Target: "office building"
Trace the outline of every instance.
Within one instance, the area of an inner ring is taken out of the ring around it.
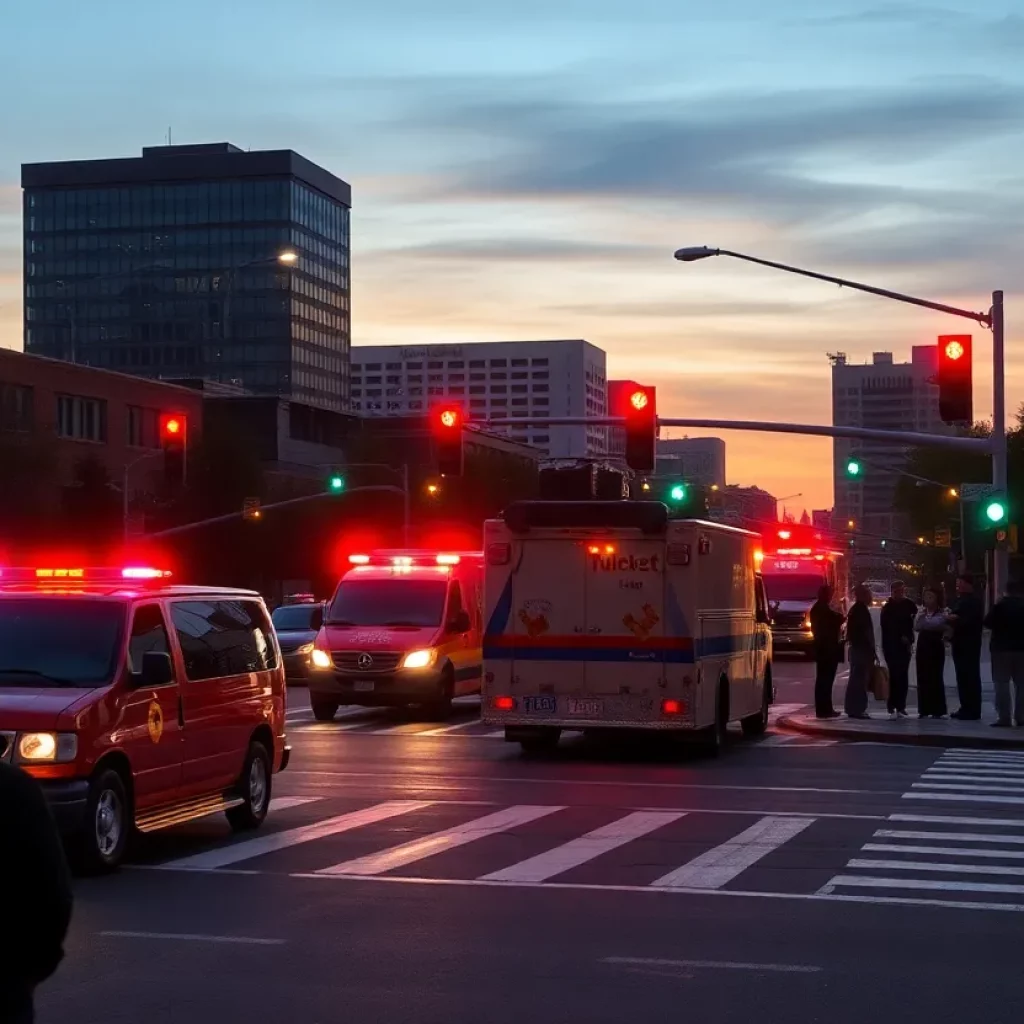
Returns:
[[[661,439],[657,442],[657,471],[660,476],[670,473],[680,476],[693,485],[709,487],[715,486],[724,487],[726,480],[726,446],[723,439],[712,437]],[[664,464],[666,474],[661,470]]]
[[[22,165],[24,220],[25,349],[31,353],[150,378],[196,377],[237,384],[257,394],[284,396],[337,411],[347,410],[350,331],[349,296],[349,184],[290,150],[245,152],[227,143],[143,148],[141,157]]]
[[[494,427],[515,440],[531,444],[552,458],[586,457],[606,454],[606,427],[576,426],[552,426],[536,421],[544,417],[603,417],[607,412],[606,352],[583,340],[493,342],[419,346],[358,346],[352,350],[352,410],[368,417],[421,414],[445,399],[461,402],[470,422],[490,419],[523,418],[522,425]]]
[[[875,352],[869,364],[851,364],[842,352],[831,356],[833,425],[938,434],[955,432],[939,416],[938,389],[934,382],[937,371],[937,352],[934,345],[913,347],[910,363],[895,363],[890,352]],[[889,444],[837,438],[833,441],[834,520],[844,524],[852,519],[859,531],[893,537],[908,535],[908,525],[894,507],[894,498],[901,471],[905,465],[908,450]],[[861,473],[851,478],[846,469],[853,457],[860,461]]]

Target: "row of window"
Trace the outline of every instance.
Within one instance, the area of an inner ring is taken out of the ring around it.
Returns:
[[[467,388],[462,385],[450,385],[446,387],[436,385],[427,387],[425,392],[423,386],[415,386],[407,388],[391,387],[386,389],[376,388],[365,388],[365,396],[370,397],[379,397],[383,393],[388,397],[401,397],[405,395],[412,397],[419,397],[425,393],[429,395],[441,395],[462,396],[467,393]],[[535,401],[546,404],[547,398],[537,393],[548,393],[548,385],[534,385],[532,391],[525,385],[514,385],[510,388],[504,385],[490,385],[490,395],[523,394],[529,393],[535,396]],[[468,387],[469,395],[484,395],[489,392],[485,385],[472,385]],[[353,397],[361,397],[364,393],[357,381],[353,381]]]
[[[487,399],[470,399],[469,404],[470,410],[486,410],[490,408],[497,412],[504,412],[508,406],[514,407],[512,415],[529,416],[528,400],[524,398],[491,398],[489,405]],[[413,411],[421,411],[426,407],[423,399],[401,399],[394,396],[387,396],[387,408],[391,411],[406,409]],[[380,392],[366,392],[365,397],[352,391],[354,408],[381,409],[383,404]],[[549,400],[545,397],[533,399],[532,404],[536,412],[548,413]]]
[[[531,375],[527,370],[510,373],[501,372],[488,374],[477,372],[468,373],[470,382],[489,381],[523,380],[548,381],[550,376],[548,371],[533,371]],[[463,373],[452,373],[448,374],[431,373],[426,375],[427,383],[442,383],[446,381],[452,384],[465,382],[467,375]],[[364,378],[359,376],[358,368],[353,366],[353,380],[358,383],[364,383],[369,386],[382,384],[382,375],[368,375]],[[408,374],[404,379],[408,384],[423,384],[424,374]],[[387,385],[399,385],[403,383],[403,377],[399,375],[386,375]],[[536,390],[546,390],[538,387],[534,384]]]
[[[550,359],[537,357],[531,358],[522,357],[513,359],[493,358],[489,360],[468,360],[469,369],[482,369],[488,366],[492,368],[523,367],[529,366],[538,367],[547,367]],[[371,372],[384,370],[411,371],[424,369],[423,361],[402,363],[375,363],[353,364],[353,372],[358,373],[364,370]],[[466,368],[467,360],[452,360],[446,361],[427,361],[426,367],[428,370],[445,369],[461,370]]]

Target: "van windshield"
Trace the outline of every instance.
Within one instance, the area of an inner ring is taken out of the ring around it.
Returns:
[[[56,597],[52,598],[12,598],[0,600],[0,687],[72,686],[77,687],[94,687],[111,682],[116,671],[126,608],[121,602]]]
[[[772,574],[764,577],[766,595],[769,601],[806,601],[813,602],[817,600],[819,590],[826,582],[825,577],[809,574]]]
[[[313,623],[320,616],[321,608],[320,604],[299,604],[297,605],[283,605],[274,610],[272,617],[272,621],[275,628],[280,631],[311,631],[316,628]]]
[[[441,624],[447,590],[447,580],[420,580],[398,578],[386,579],[345,580],[341,582],[331,604],[327,617],[328,625],[414,627],[435,627]]]

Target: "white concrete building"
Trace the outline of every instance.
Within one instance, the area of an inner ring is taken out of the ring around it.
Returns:
[[[353,346],[351,351],[352,411],[362,416],[415,415],[446,399],[458,401],[466,409],[470,422],[501,418],[606,416],[607,405],[606,353],[583,339],[569,340],[491,342],[414,346]],[[596,456],[606,453],[606,427],[554,426],[524,422],[522,426],[499,428],[514,439],[534,445],[553,458]]]

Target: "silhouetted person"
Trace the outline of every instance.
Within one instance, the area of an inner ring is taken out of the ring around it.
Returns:
[[[981,716],[982,695],[980,669],[984,614],[983,602],[974,592],[973,578],[968,575],[961,575],[956,582],[957,598],[954,602],[947,620],[953,629],[951,643],[960,707],[951,717],[962,720],[979,720]]]
[[[917,612],[914,627],[918,635],[916,661],[919,718],[943,718],[947,715],[944,681],[945,645],[945,633],[948,627],[946,610],[941,606],[939,591],[933,587],[926,587],[922,593],[923,607]]]
[[[63,957],[63,945],[71,917],[72,899],[69,874],[60,838],[40,787],[33,778],[17,768],[0,761],[0,923],[0,1024],[30,1024],[34,1019],[34,990],[53,974]]]
[[[909,687],[909,672],[914,642],[914,622],[917,611],[917,604],[906,596],[904,582],[897,581],[892,584],[890,598],[881,609],[880,622],[883,655],[889,671],[890,683],[888,710],[891,718],[907,717],[906,705]]]
[[[993,725],[997,727],[1009,727],[1014,719],[1019,726],[1024,726],[1024,586],[1015,581],[1008,584],[1007,593],[993,606],[983,624],[991,630],[990,646],[997,718]],[[1011,697],[1011,680],[1015,693]]]
[[[855,601],[847,617],[847,640],[849,647],[849,674],[844,703],[844,709],[850,718],[865,719],[870,717],[867,710],[870,676],[877,657],[873,623],[870,611],[872,597],[870,589],[862,584],[855,588]]]
[[[819,589],[817,601],[810,610],[809,617],[813,640],[813,651],[816,668],[814,695],[816,717],[821,718],[833,718],[840,714],[834,709],[832,695],[837,669],[842,660],[842,648],[841,631],[845,616],[831,607],[833,589],[825,584]]]

